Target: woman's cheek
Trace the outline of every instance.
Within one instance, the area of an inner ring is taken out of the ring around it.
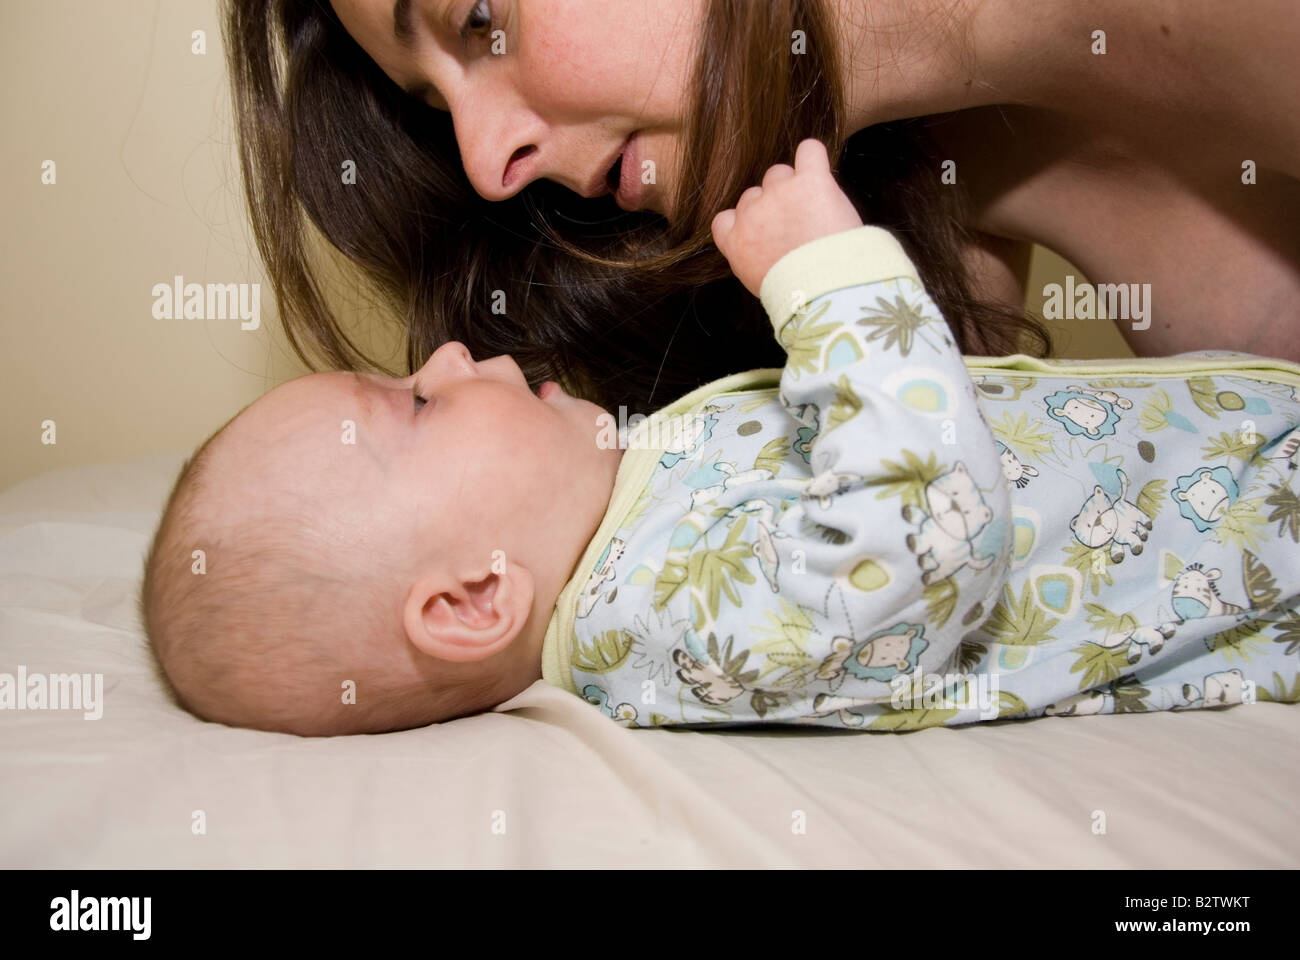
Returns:
[[[627,117],[644,114],[646,119],[659,124],[678,111],[693,67],[692,54],[703,20],[705,0],[656,0],[652,3],[609,4],[608,0],[554,0],[524,5],[514,0],[521,49],[519,77],[526,77],[533,96],[540,94],[556,103],[585,106],[592,113]]]

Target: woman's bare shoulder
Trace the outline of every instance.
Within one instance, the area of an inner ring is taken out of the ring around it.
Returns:
[[[1105,53],[1097,53],[1094,43],[1075,83],[1063,76],[1060,110],[1110,124],[1138,136],[1144,129],[1153,140],[1166,134],[1219,129],[1230,134],[1236,149],[1263,165],[1300,179],[1300,88],[1295,71],[1300,44],[1300,4],[1292,0],[1244,0],[1228,5],[1213,2],[1105,0],[1101,9],[1087,13],[1105,33]]]

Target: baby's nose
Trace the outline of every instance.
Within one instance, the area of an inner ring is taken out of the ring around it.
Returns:
[[[472,363],[472,357],[467,347],[462,343],[458,341],[448,341],[435,351],[435,355],[441,355],[448,359],[453,359]]]
[[[462,375],[474,372],[475,364],[468,348],[458,341],[449,341],[436,349],[425,364],[425,370],[446,375]]]

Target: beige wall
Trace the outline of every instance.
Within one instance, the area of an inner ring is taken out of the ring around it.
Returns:
[[[246,224],[214,0],[3,0],[0,4],[0,73],[6,93],[0,103],[3,245],[0,266],[3,326],[0,488],[48,469],[154,452],[190,450],[230,416],[278,382],[303,372],[276,329],[276,312]],[[152,287],[179,274],[189,283],[262,283],[261,329],[242,332],[238,320],[155,320]],[[1101,321],[1061,342],[1066,356],[1126,352],[1113,327]],[[1051,255],[1034,260],[1037,273],[1063,268]],[[206,55],[191,52],[194,30],[206,31]],[[57,183],[42,185],[42,163],[55,162]],[[42,444],[42,422],[54,420],[56,444]],[[1029,288],[1041,291],[1039,275]]]
[[[246,232],[235,171],[219,32],[212,0],[46,0],[0,3],[0,72],[6,92],[0,114],[6,145],[0,159],[6,215],[3,241],[4,397],[0,420],[5,452],[2,486],[47,469],[150,452],[186,450],[296,367],[269,333],[276,317],[269,297],[263,297],[261,330],[241,332],[238,321],[155,321],[151,288],[179,274],[193,282],[261,282],[263,278]],[[193,30],[206,30],[207,55],[191,54]],[[56,444],[42,444],[42,421],[56,422]],[[55,162],[57,183],[42,185],[42,163]]]

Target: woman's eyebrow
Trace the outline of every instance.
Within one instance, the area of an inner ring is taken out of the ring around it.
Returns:
[[[415,43],[415,33],[413,21],[414,0],[395,0],[393,11],[394,29],[394,37],[402,47],[409,50],[413,48]],[[418,81],[402,88],[406,93],[414,98],[422,100],[431,92],[436,94],[436,90],[429,83]]]
[[[412,46],[415,36],[412,22],[413,0],[396,0],[393,10],[394,30],[394,36],[401,46],[408,48]]]

